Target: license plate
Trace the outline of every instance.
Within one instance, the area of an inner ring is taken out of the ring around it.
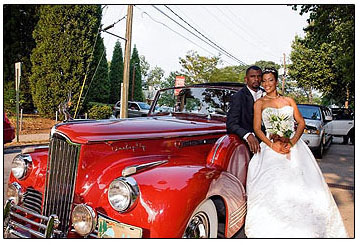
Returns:
[[[99,216],[98,219],[98,238],[141,238],[142,236],[142,229],[137,227],[126,224],[121,223]]]

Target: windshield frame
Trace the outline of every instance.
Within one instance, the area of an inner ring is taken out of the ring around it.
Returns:
[[[204,118],[205,116],[207,117],[218,118],[223,117],[221,118],[226,118],[227,110],[224,115],[215,113],[216,114],[206,113],[195,113],[183,111],[161,112],[155,112],[155,108],[160,106],[158,105],[158,101],[160,97],[163,92],[178,89],[182,90],[183,89],[212,89],[217,90],[228,91],[233,92],[232,96],[230,96],[230,98],[243,87],[225,86],[219,86],[205,85],[200,84],[196,85],[188,86],[174,87],[166,88],[158,90],[152,104],[148,114],[148,116],[164,116],[176,114],[177,115],[185,115],[198,116]],[[230,104],[230,99],[229,102]]]

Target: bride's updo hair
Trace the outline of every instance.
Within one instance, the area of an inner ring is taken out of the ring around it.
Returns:
[[[262,77],[264,74],[272,73],[274,76],[276,81],[278,81],[278,72],[275,68],[271,67],[273,68],[265,68],[262,73]]]

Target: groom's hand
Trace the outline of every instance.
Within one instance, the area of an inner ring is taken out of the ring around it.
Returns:
[[[247,138],[247,142],[252,153],[254,154],[258,152],[260,152],[260,146],[258,141],[256,137],[252,134],[250,134]]]

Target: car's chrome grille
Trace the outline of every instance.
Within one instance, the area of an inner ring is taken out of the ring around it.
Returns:
[[[40,214],[41,214],[42,197],[42,193],[32,188],[27,188],[27,191],[24,193],[23,198],[23,206],[28,209]]]
[[[43,216],[49,216],[53,214],[58,216],[60,222],[59,229],[66,235],[69,228],[69,222],[72,202],[73,202],[76,175],[80,149],[80,145],[72,143],[64,137],[58,134],[54,134],[50,141],[49,150],[47,171],[46,184],[44,199]]]

